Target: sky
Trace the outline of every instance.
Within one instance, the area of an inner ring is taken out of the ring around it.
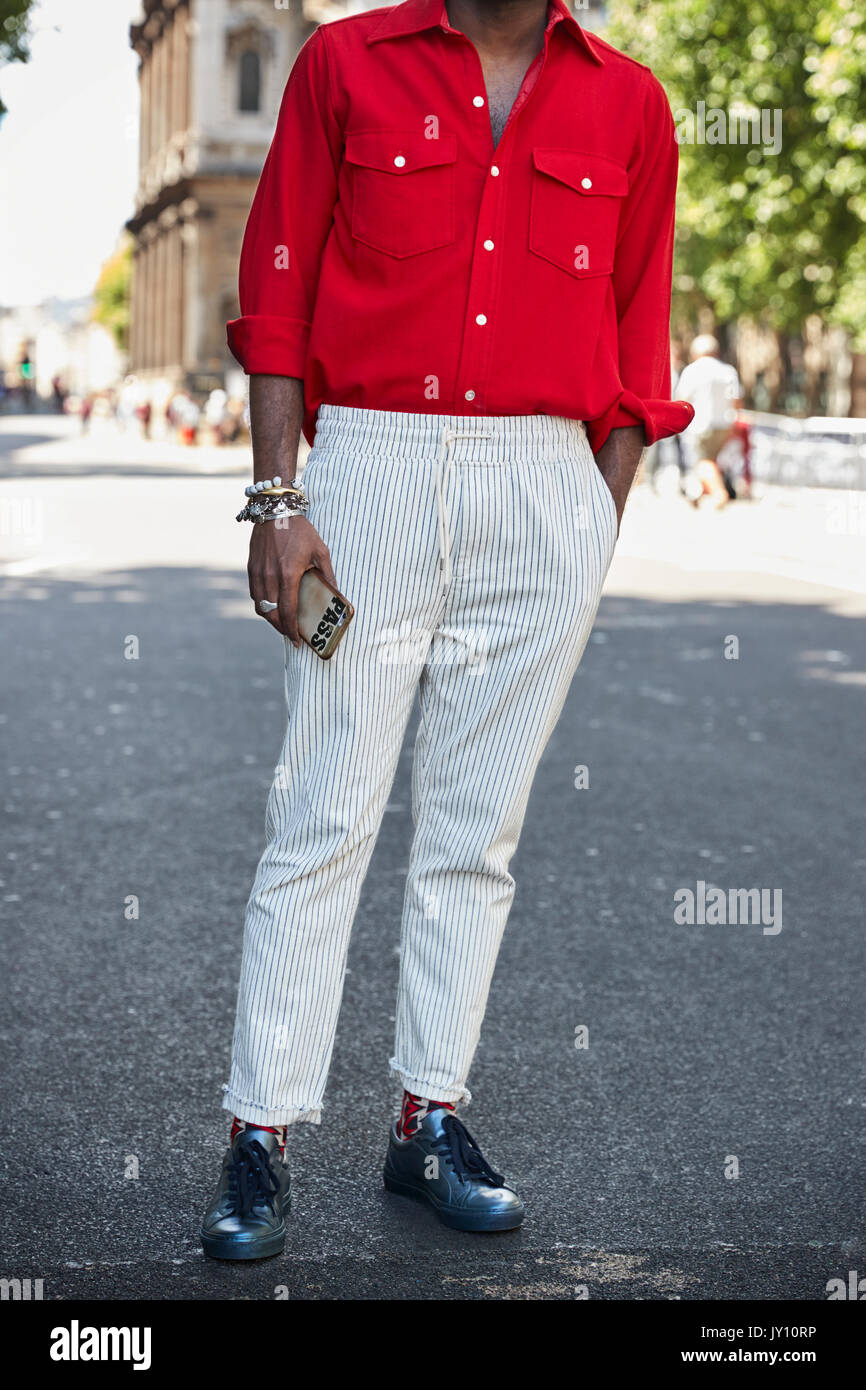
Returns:
[[[9,112],[0,122],[0,306],[32,305],[50,297],[74,298],[91,293],[101,266],[113,250],[125,220],[132,214],[138,169],[138,112],[137,57],[128,45],[129,22],[140,15],[139,0],[39,0],[33,11],[31,57],[27,64],[12,64],[0,70],[0,89]]]

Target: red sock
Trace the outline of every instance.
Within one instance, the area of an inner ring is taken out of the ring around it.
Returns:
[[[400,1116],[396,1126],[398,1137],[402,1139],[410,1138],[415,1132],[428,1113],[438,1108],[454,1111],[455,1107],[453,1103],[432,1100],[420,1097],[404,1090],[402,1106]]]
[[[285,1151],[287,1126],[273,1126],[257,1125],[253,1126],[252,1122],[245,1122],[234,1116],[230,1137],[230,1144],[234,1141],[237,1134],[247,1127],[247,1125],[266,1131],[276,1136],[282,1155]]]

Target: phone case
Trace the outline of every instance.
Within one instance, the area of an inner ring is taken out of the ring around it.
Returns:
[[[298,597],[298,629],[301,636],[323,661],[330,659],[346,631],[355,611],[353,606],[346,597],[330,587],[317,569],[309,569],[303,575],[300,582]]]

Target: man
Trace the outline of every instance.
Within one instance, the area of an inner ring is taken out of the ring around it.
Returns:
[[[709,494],[718,509],[727,504],[730,492],[718,463],[719,454],[724,446],[733,436],[742,392],[736,368],[719,360],[719,345],[714,336],[698,335],[691,344],[689,364],[683,369],[677,384],[679,395],[694,406],[694,419],[685,436],[697,453],[696,473],[703,492]]]
[[[240,275],[241,318],[229,325],[229,344],[249,375],[256,481],[292,476],[301,426],[313,446],[303,474],[308,513],[252,528],[250,598],[285,638],[288,731],[268,806],[268,839],[248,904],[231,1076],[223,1104],[234,1117],[230,1147],[201,1235],[208,1254],[253,1259],[282,1249],[289,1196],[285,1127],[299,1121],[318,1123],[334,1038],[350,930],[416,691],[422,708],[413,769],[414,836],[405,894],[393,1072],[404,1088],[402,1112],[390,1135],[384,1182],[390,1191],[428,1203],[448,1226],[479,1232],[520,1225],[524,1206],[453,1112],[471,1097],[466,1084],[515,883],[509,873],[537,763],[557,720],[590,631],[642,446],[684,428],[692,411],[669,400],[668,324],[677,150],[668,103],[650,71],[582,31],[562,0],[412,0],[319,27],[302,50],[291,75],[245,236]],[[297,636],[299,576],[313,566],[352,601],[357,613],[333,659],[323,662]]]

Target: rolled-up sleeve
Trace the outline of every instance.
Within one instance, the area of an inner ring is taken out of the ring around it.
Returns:
[[[283,95],[276,131],[263,169],[246,226],[241,255],[239,277],[240,317],[227,324],[228,345],[247,374],[272,374],[302,378],[323,250],[333,219],[342,134],[331,107],[328,56],[324,35],[320,28],[307,41],[297,57]]]
[[[591,448],[597,453],[612,429],[638,425],[643,426],[646,446],[684,429],[693,418],[694,408],[686,402],[670,400],[670,313],[678,151],[673,120],[664,90],[654,77],[647,72],[640,143],[630,168],[629,192],[622,212],[614,265],[613,282],[618,330],[618,366],[623,392],[603,415],[586,423]]]

